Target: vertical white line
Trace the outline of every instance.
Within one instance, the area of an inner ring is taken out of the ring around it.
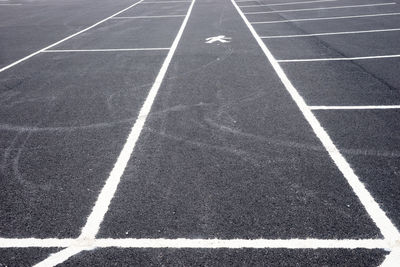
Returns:
[[[235,2],[231,0],[232,3],[238,12],[263,51],[266,56],[287,90],[297,105],[312,128],[314,132],[321,142],[338,168],[342,173],[366,210],[379,229],[386,240],[394,243],[400,240],[400,233],[393,224],[382,209],[362,183],[352,169],[349,164],[336,147],[330,137],[321,125],[298,92],[292,84],[277,61],[257,33]]]
[[[121,152],[100,193],[93,209],[87,220],[85,225],[82,230],[78,240],[86,240],[89,242],[94,239],[100,228],[102,222],[117,189],[119,183],[142,130],[158,91],[166,73],[169,65],[178,45],[191,13],[195,0],[193,0],[188,10],[185,18],[167,55],[151,89],[150,90],[135,122]],[[74,247],[70,247],[52,255],[48,258],[34,266],[36,267],[49,266],[54,266],[53,262],[61,263],[77,253],[81,252],[84,248],[74,250]]]
[[[143,1],[144,0],[141,0],[116,13],[92,25],[84,29],[65,38],[52,44],[33,53],[10,64],[0,69],[0,73],[16,65],[29,59],[34,56],[39,54],[44,51],[57,45],[74,37],[93,28],[106,21],[114,17],[135,6]]]

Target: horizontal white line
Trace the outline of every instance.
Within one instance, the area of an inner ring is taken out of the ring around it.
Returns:
[[[152,18],[162,18],[179,17],[184,17],[187,15],[161,15],[157,16],[134,16],[114,17],[111,19],[135,19]]]
[[[255,239],[251,240],[245,239],[189,239],[182,238],[174,239],[136,239],[132,238],[118,239],[44,239],[28,238],[22,239],[0,238],[0,248],[17,248],[36,247],[99,247],[103,248],[110,247],[133,248],[227,248],[231,249],[252,248],[264,249],[273,248],[300,249],[318,249],[322,248],[329,249],[341,248],[352,249],[360,248],[371,249],[390,249],[392,246],[382,239],[345,239],[341,240],[329,239],[326,240],[322,239]]]
[[[269,11],[251,12],[250,12],[243,13],[247,15],[260,14],[278,13],[297,12],[309,11],[320,10],[339,9],[352,8],[368,7],[379,6],[394,5],[397,3],[393,2],[388,2],[390,3],[369,4],[361,5],[352,5],[342,6],[328,7],[312,8],[300,9],[280,10]]]
[[[355,34],[367,33],[386,32],[396,31],[400,31],[400,28],[395,28],[393,29],[389,29],[371,30],[359,31],[339,32],[332,32],[322,33],[306,34],[292,35],[270,36],[266,36],[260,37],[264,39],[282,38],[286,38],[305,37],[319,36],[336,35]]]
[[[384,237],[395,246],[399,246],[400,233],[366,188],[349,164],[337,148],[328,134],[306,104],[304,100],[287,76],[286,74],[269,49],[265,44],[242,12],[233,0],[231,1],[254,37],[286,89],[311,127],[316,136],[320,141],[339,170],[363,205],[369,215],[381,232]]]
[[[381,14],[359,15],[351,16],[331,17],[311,18],[301,19],[281,20],[274,21],[256,22],[251,22],[251,24],[266,24],[277,23],[296,22],[307,21],[326,20],[345,19],[354,18],[371,17],[384,16],[388,16],[399,15],[400,13],[383,13]]]
[[[0,72],[2,72],[15,66],[43,52],[44,51],[54,47],[66,41],[95,27],[107,21],[111,18],[118,15],[131,8],[141,3],[144,0],[139,0],[139,1],[123,9],[104,19],[86,28],[66,37],[65,38],[34,52],[2,68],[0,68]]]
[[[396,58],[400,57],[400,55],[383,55],[381,56],[371,56],[359,57],[339,58],[325,58],[305,59],[295,59],[279,60],[276,61],[280,62],[305,62],[324,61],[348,61],[355,60],[372,59],[391,58]]]
[[[191,1],[160,1],[158,2],[143,2],[140,4],[157,4],[172,3],[191,3]]]
[[[389,245],[383,240],[329,240],[307,239],[270,240],[264,239],[247,240],[243,239],[224,240],[212,239],[99,239],[94,242],[96,247],[110,247],[108,246],[118,247],[163,248],[228,248],[232,249],[245,248],[278,248],[301,249],[307,248],[311,249],[324,248],[348,248],[352,249],[357,248],[366,248],[370,249],[387,247]]]
[[[77,243],[77,239],[69,239],[47,238],[42,239],[36,238],[0,238],[0,248],[16,248],[39,247],[45,248],[56,247],[68,247],[72,245]]]
[[[287,5],[304,4],[310,3],[325,2],[333,2],[338,0],[313,0],[311,1],[305,1],[295,2],[279,3],[265,4],[257,5],[239,6],[240,8],[247,7],[252,7],[269,6],[276,6]]]
[[[312,110],[361,110],[380,109],[400,109],[400,105],[370,105],[366,106],[310,106],[308,107]]]
[[[131,51],[145,51],[164,50],[168,50],[171,48],[129,48],[125,49],[91,49],[73,50],[45,50],[41,52],[44,53],[59,53],[78,52],[112,52]]]
[[[23,4],[19,4],[5,3],[0,3],[0,6],[18,6]]]

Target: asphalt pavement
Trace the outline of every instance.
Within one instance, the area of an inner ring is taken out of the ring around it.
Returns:
[[[330,266],[400,266],[400,125],[399,121],[400,99],[400,3],[396,1],[374,0],[212,0],[68,1],[56,2],[48,0],[18,1],[0,1],[0,129],[0,266]]]

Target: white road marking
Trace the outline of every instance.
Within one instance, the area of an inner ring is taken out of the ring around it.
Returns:
[[[351,5],[343,6],[325,7],[313,8],[299,9],[281,10],[267,11],[251,12],[247,12],[243,14],[247,15],[262,14],[279,13],[298,12],[308,11],[321,10],[338,9],[357,8],[366,7],[381,6],[394,5],[397,3],[393,2],[388,2],[390,3],[369,4],[361,5]]]
[[[380,267],[398,267],[400,262],[400,249],[398,248],[394,250],[393,250],[386,258],[382,264],[381,263]]]
[[[338,58],[324,58],[304,59],[289,59],[277,60],[277,62],[285,63],[298,62],[309,62],[328,61],[345,61],[362,60],[373,59],[392,58],[396,58],[400,57],[400,54],[396,54],[398,55],[391,55],[371,56],[358,57]]]
[[[156,78],[154,83],[147,96],[140,111],[137,119],[133,126],[125,144],[108,178],[107,179],[103,188],[99,195],[95,205],[87,220],[86,224],[83,228],[81,233],[80,238],[85,239],[94,239],[100,227],[100,225],[108,209],[108,207],[115,193],[121,177],[125,169],[131,155],[134,149],[143,127],[162,82],[172,58],[176,50],[192,10],[195,0],[193,1],[188,10],[185,18],[162,66]]]
[[[36,238],[0,238],[0,248],[10,248],[14,247],[16,248],[39,247],[45,248],[56,247],[68,247],[73,245],[77,242],[76,239],[72,239],[66,238],[67,239],[51,238],[42,238],[44,239]]]
[[[358,31],[338,32],[333,32],[319,33],[309,34],[289,35],[285,35],[277,36],[279,35],[273,36],[262,36],[261,38],[265,39],[282,38],[290,38],[303,37],[322,36],[337,35],[356,34],[368,33],[385,32],[400,31],[400,28],[396,28],[392,29],[386,29],[370,30]]]
[[[400,105],[369,105],[365,106],[310,106],[308,107],[312,110],[362,110],[381,109],[400,109]]]
[[[220,35],[218,36],[210,37],[206,38],[206,42],[204,42],[210,44],[216,42],[227,43],[231,42],[231,39],[233,38],[227,37],[224,35]]]
[[[309,21],[328,20],[347,19],[355,18],[374,17],[385,16],[389,16],[400,15],[400,13],[382,13],[380,14],[361,15],[347,16],[328,17],[314,18],[297,19],[283,20],[272,21],[256,22],[251,22],[251,24],[266,24],[279,23],[296,22]]]
[[[104,22],[112,18],[137,5],[143,1],[144,0],[141,0],[133,4],[102,20],[84,29],[65,38],[52,44],[33,53],[10,64],[0,69],[0,73],[20,63],[25,61],[30,58],[41,53],[46,50],[47,50],[72,38],[95,27]]]
[[[184,30],[186,26],[196,0],[193,0],[189,7],[185,18],[182,23],[180,28],[166,57],[154,82],[141,108],[137,118],[112,170],[109,175],[86,222],[85,226],[82,228],[81,233],[78,239],[86,242],[95,239],[105,215],[114,196],[122,176],[137,142],[145,123],[162,82],[167,71],[168,67],[177,48]],[[68,248],[54,254],[36,266],[52,266],[52,262],[64,261],[74,254],[69,254],[65,251],[71,249]],[[80,252],[82,250],[76,250],[75,254]],[[64,255],[69,255],[66,259]]]
[[[374,221],[377,226],[386,240],[394,245],[399,243],[400,239],[400,234],[398,230],[384,212],[354,172],[349,164],[334,144],[330,137],[309,108],[304,100],[288,78],[279,64],[253,27],[234,0],[230,0],[240,15],[254,37],[278,76],[296,104],[323,145],[333,161],[341,172],[373,221]]]
[[[167,18],[180,17],[184,17],[187,15],[161,15],[157,16],[126,16],[122,17],[122,16],[114,17],[111,19],[136,19],[153,18]]]
[[[19,6],[23,4],[19,4],[5,3],[0,3],[0,6]]]
[[[240,8],[254,7],[267,6],[274,6],[289,5],[306,4],[311,3],[328,2],[334,2],[338,0],[313,0],[311,1],[304,1],[296,2],[278,3],[266,4],[256,5],[240,6]]]
[[[50,255],[48,258],[41,262],[33,266],[36,267],[46,267],[55,266],[62,263],[74,255],[79,253],[83,250],[85,250],[81,247],[69,247],[60,251]]]
[[[130,51],[145,51],[164,50],[168,50],[171,48],[128,48],[124,49],[89,49],[73,50],[75,49],[67,50],[47,50],[41,52],[43,53],[60,53],[79,52],[111,52]]]
[[[185,238],[169,239],[148,239],[144,238],[140,239],[130,238],[115,239],[111,238],[87,239],[89,240],[75,239],[37,239],[33,238],[17,239],[0,238],[0,248],[19,248],[38,247],[43,248],[60,247],[71,247],[90,248],[99,247],[103,248],[110,247],[133,248],[229,248],[233,249],[238,248],[275,248],[302,249],[306,248],[311,249],[317,249],[322,248],[326,249],[341,248],[353,249],[357,248],[374,249],[393,249],[393,244],[388,243],[383,239],[344,239],[340,240],[336,239],[244,239],[189,239]]]

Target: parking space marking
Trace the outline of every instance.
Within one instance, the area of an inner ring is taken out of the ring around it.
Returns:
[[[125,143],[120,153],[114,166],[105,182],[105,183],[90,214],[87,219],[85,226],[82,228],[80,236],[78,238],[79,241],[84,243],[95,238],[98,232],[110,205],[132,153],[135,147],[153,104],[173,56],[174,55],[186,26],[196,0],[193,0],[190,5],[187,11],[186,16],[182,23],[170,49],[149,92],[139,112],[137,119],[133,125]],[[76,247],[67,247],[66,249],[51,255],[46,259],[38,264],[37,266],[53,266],[54,262],[60,263],[77,253],[81,252],[83,248],[76,250],[72,250]]]
[[[306,1],[294,2],[276,3],[268,4],[254,5],[242,6],[238,6],[241,8],[252,7],[269,6],[274,6],[289,5],[306,4],[311,3],[328,2],[334,2],[338,0],[313,0],[311,1]]]
[[[400,13],[381,13],[377,14],[360,15],[346,16],[329,17],[313,18],[295,19],[285,20],[267,21],[251,22],[251,24],[268,24],[279,23],[296,22],[309,21],[328,20],[348,19],[355,18],[373,17],[386,16],[391,16],[400,15]]]
[[[380,267],[391,267],[398,266],[400,261],[400,248],[393,250],[386,258],[382,264],[381,263]]]
[[[259,36],[252,25],[248,20],[234,0],[230,0],[252,34],[283,84],[303,115],[337,167],[341,172],[371,218],[379,229],[386,240],[391,243],[396,244],[400,243],[400,233],[375,200],[371,194],[366,188],[349,164],[337,148],[328,134],[313,113],[297,90],[287,76],[276,59],[266,45]]]
[[[95,238],[108,207],[115,193],[130,156],[134,149],[147,117],[150,112],[152,105],[167,71],[169,65],[178,45],[192,10],[195,0],[193,1],[187,12],[187,14],[172,45],[166,58],[144,103],[140,111],[137,119],[133,126],[125,144],[114,166],[114,167],[106,181],[104,186],[99,195],[91,214],[88,217],[86,225],[83,227],[80,238],[87,239],[91,239]]]
[[[393,249],[393,244],[388,243],[383,239],[344,239],[340,240],[330,239],[255,239],[198,239],[178,238],[174,239],[154,238],[120,238],[116,239],[112,238],[103,238],[87,240],[77,239],[43,239],[28,238],[24,239],[0,239],[0,248],[26,248],[33,247],[48,248],[57,247],[61,248],[68,247],[74,247],[105,248],[109,247],[130,248],[227,248],[231,249],[244,248],[274,248],[297,249],[335,249],[339,248],[348,249],[362,248],[367,249]]]
[[[171,48],[129,48],[125,49],[93,49],[71,50],[46,50],[42,52],[45,53],[60,53],[79,52],[111,52],[130,51],[153,51],[164,50],[168,50]]]
[[[33,266],[36,267],[46,267],[55,266],[65,261],[69,258],[85,249],[85,248],[73,246],[74,247],[69,247],[58,252],[50,255],[47,259]]]
[[[137,19],[154,18],[169,18],[180,17],[184,17],[187,15],[153,15],[155,16],[149,15],[151,16],[134,16],[114,17],[111,19]]]
[[[8,69],[37,55],[43,52],[72,38],[93,28],[109,20],[115,16],[116,16],[137,5],[139,4],[144,0],[139,0],[139,1],[127,7],[100,21],[88,27],[69,36],[46,47],[41,49],[37,51],[6,66],[0,69],[0,73]]]
[[[338,248],[349,249],[363,248],[368,249],[382,249],[393,250],[381,266],[390,266],[400,260],[399,239],[400,235],[398,231],[356,175],[311,111],[315,110],[344,109],[398,109],[400,105],[360,106],[308,106],[287,77],[278,62],[295,62],[368,59],[400,57],[400,55],[391,55],[345,58],[303,59],[276,60],[260,38],[281,38],[349,34],[376,32],[400,31],[400,29],[389,29],[362,31],[326,33],[320,33],[300,35],[274,36],[259,37],[251,24],[274,23],[279,21],[250,23],[233,0],[231,1],[272,65],[277,74],[319,139],[362,203],[371,217],[384,235],[384,239],[346,239],[342,240],[332,239],[231,239],[224,240],[218,239],[188,239],[184,238],[170,239],[139,239],[129,238],[115,239],[111,238],[99,239],[95,238],[104,217],[113,198],[127,163],[143,128],[151,108],[186,25],[195,1],[142,2],[142,0],[85,29],[0,69],[1,72],[40,53],[98,52],[140,51],[153,50],[170,50],[144,103],[113,169],[110,174],[82,231],[81,235],[76,239],[63,239],[51,238],[47,239],[27,238],[0,238],[0,248],[53,247],[67,248],[55,253],[35,266],[53,266],[63,262],[72,256],[86,249],[114,247],[125,248],[262,248],[309,249],[317,249],[321,248],[334,249]],[[185,17],[171,48],[142,48],[108,49],[58,50],[51,50],[51,48],[110,19],[168,18],[169,17]],[[117,15],[140,3],[144,4],[177,3],[191,3],[186,15],[115,17]],[[296,4],[320,2],[331,2],[337,0],[320,0],[318,1],[311,1],[261,5],[254,6],[267,6]],[[400,13],[388,13],[369,15],[326,18],[321,19],[352,18],[391,15],[396,15]],[[278,13],[286,11],[270,11],[268,12],[253,12],[244,14]],[[281,22],[312,20],[320,20],[321,18],[309,19],[280,21]],[[370,5],[359,5],[364,6],[390,5],[396,3],[383,3]],[[334,9],[335,7],[329,8],[316,8],[307,10]],[[286,12],[306,11],[307,9],[300,10],[287,10]],[[354,6],[345,6],[336,8],[356,7]],[[245,0],[240,2],[247,2],[256,0]]]
[[[287,38],[306,37],[321,36],[338,35],[355,34],[370,33],[385,32],[400,31],[400,28],[395,28],[391,29],[386,29],[370,30],[358,31],[338,32],[333,32],[317,33],[309,34],[289,35],[285,35],[265,36],[261,36],[262,39],[266,39],[283,38]]]
[[[396,54],[398,55],[390,55],[370,56],[357,57],[353,57],[329,58],[323,58],[303,59],[287,59],[277,60],[277,62],[285,63],[302,62],[309,62],[328,61],[347,61],[360,60],[373,59],[392,58],[396,58],[400,57],[400,54]]]
[[[310,106],[308,107],[312,110],[360,110],[383,109],[400,109],[400,105],[369,105],[365,106]]]
[[[324,7],[314,8],[298,9],[280,10],[266,11],[254,12],[250,12],[244,13],[245,15],[262,14],[278,13],[297,12],[309,11],[320,10],[339,9],[355,8],[368,7],[381,6],[394,5],[397,3],[393,2],[390,2],[386,3],[373,4],[357,5],[338,6],[330,7]]]

